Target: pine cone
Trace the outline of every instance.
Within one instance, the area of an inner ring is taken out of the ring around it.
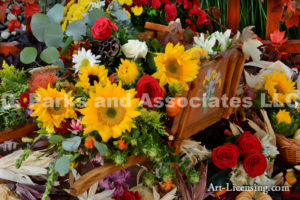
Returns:
[[[115,59],[120,49],[120,42],[117,37],[112,36],[102,42],[101,44],[96,47],[93,48],[93,53],[96,55],[101,55],[100,62],[100,64],[110,68],[111,66],[112,68],[115,63],[116,59]]]

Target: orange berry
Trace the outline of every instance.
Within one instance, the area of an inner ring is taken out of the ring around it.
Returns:
[[[120,140],[119,139],[118,144],[120,150],[124,150],[128,148],[127,144],[126,144],[125,140]]]
[[[169,102],[166,107],[166,112],[169,117],[173,117],[177,115],[182,109],[183,104],[184,106],[184,102],[183,98],[179,97],[176,97],[172,98]]]
[[[168,179],[166,182],[161,185],[161,189],[167,192],[167,191],[171,190],[174,186],[173,182],[172,184],[172,179]]]
[[[95,138],[93,137],[91,138],[86,138],[85,141],[84,147],[85,145],[85,147],[90,149],[94,148],[95,145],[94,144]]]

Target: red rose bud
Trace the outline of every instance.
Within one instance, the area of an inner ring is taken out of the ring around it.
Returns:
[[[248,131],[246,131],[240,135],[236,142],[237,145],[239,149],[240,154],[244,156],[248,155],[249,153],[256,152],[260,152],[262,151],[262,147],[261,143],[257,137],[253,135]]]
[[[97,19],[94,25],[91,29],[91,31],[93,35],[94,38],[97,39],[104,40],[108,38],[112,35],[112,30],[118,31],[118,27],[108,18],[104,17],[99,17],[101,18]]]
[[[161,0],[152,0],[152,7],[156,9],[160,8],[161,4]]]
[[[137,93],[136,97],[141,99],[144,101],[143,106],[144,107],[149,108],[153,108],[163,99],[164,95],[163,89],[160,86],[157,80],[153,77],[149,75],[145,75],[141,77],[136,86],[136,89]]]
[[[117,77],[117,73],[114,73],[110,75],[109,78],[110,81],[113,85],[113,83],[117,83],[117,79],[118,81]]]
[[[23,92],[20,96],[18,101],[19,101],[20,106],[23,108],[27,108],[29,106],[30,102],[30,93],[28,92]]]
[[[19,6],[15,5],[12,5],[11,9],[11,13],[14,15],[18,15],[22,13],[22,12]]]
[[[124,195],[117,195],[112,198],[115,200],[140,200],[141,198],[137,190],[136,192],[125,190],[123,194]]]
[[[251,153],[246,156],[243,162],[243,165],[245,170],[251,178],[253,178],[264,174],[264,173],[267,168],[267,160],[265,156],[262,153],[258,152],[253,152],[255,153]]]
[[[8,28],[10,31],[11,32],[12,32],[16,29],[20,29],[21,27],[21,23],[17,20],[12,20],[8,22]]]
[[[62,122],[58,128],[56,127],[54,127],[55,132],[62,134],[66,134],[68,131],[68,130],[71,126],[69,121],[64,121],[66,122]]]
[[[223,145],[213,149],[212,154],[212,160],[215,166],[216,166],[221,169],[230,169],[236,166],[238,157],[239,157],[239,151],[237,146],[233,144],[227,143],[226,143]]]

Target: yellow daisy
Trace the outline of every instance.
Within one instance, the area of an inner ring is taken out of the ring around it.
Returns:
[[[37,96],[34,98],[38,101],[29,108],[33,110],[32,117],[37,117],[38,121],[42,122],[43,126],[47,131],[50,134],[54,133],[54,127],[58,128],[63,121],[68,118],[76,118],[76,114],[73,105],[77,102],[73,100],[71,91],[67,93],[65,90],[59,91],[48,86],[48,89],[40,88],[36,91]]]
[[[135,89],[125,90],[123,89],[121,83],[118,85],[107,82],[107,84],[104,88],[99,85],[96,85],[95,90],[90,92],[90,97],[86,104],[86,108],[82,109],[81,112],[84,116],[82,119],[82,124],[86,126],[84,133],[85,135],[93,131],[97,131],[102,138],[103,142],[107,142],[111,137],[116,138],[120,137],[125,131],[129,131],[135,127],[133,119],[141,114],[136,110],[140,103],[139,99],[135,98],[134,97],[136,93]]]
[[[118,76],[123,83],[128,84],[133,84],[137,79],[139,75],[139,72],[137,64],[133,61],[132,61],[125,59],[121,59],[121,64],[120,64],[118,69],[116,69],[117,73]]]
[[[165,53],[157,53],[157,57],[153,58],[159,71],[153,74],[153,77],[160,80],[160,84],[162,87],[167,84],[180,83],[184,89],[184,90],[188,90],[188,86],[187,82],[192,81],[197,78],[198,71],[200,67],[197,63],[199,62],[193,58],[195,57],[187,51],[184,50],[184,45],[178,44],[174,47],[172,43],[168,43],[165,50]]]
[[[278,124],[283,122],[289,124],[291,124],[292,120],[291,121],[290,113],[284,109],[285,110],[280,110],[276,115],[277,122]]]
[[[79,68],[80,73],[79,74],[79,80],[76,84],[75,86],[77,87],[81,87],[85,89],[87,91],[92,88],[97,84],[99,84],[104,87],[108,81],[108,80],[107,76],[108,72],[104,65],[100,66],[96,64],[92,66],[90,64],[88,67],[84,66]]]
[[[131,6],[133,2],[132,0],[119,0],[120,5],[122,5],[126,4],[127,6]]]
[[[266,74],[265,77],[265,89],[271,97],[272,98],[271,103],[278,102],[281,104],[287,103],[291,103],[291,101],[295,99],[297,94],[295,90],[295,84],[296,83],[291,80],[289,80],[285,73],[278,71],[274,71],[274,73],[272,74]]]
[[[136,16],[137,16],[141,15],[143,11],[143,7],[141,6],[133,6],[135,7],[131,7],[131,12]]]

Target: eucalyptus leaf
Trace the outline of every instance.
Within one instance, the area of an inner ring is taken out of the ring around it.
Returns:
[[[64,150],[69,151],[73,151],[77,150],[81,142],[81,137],[77,136],[71,138],[69,138],[64,141],[63,140],[62,146]]]
[[[69,24],[65,32],[67,36],[73,36],[73,38],[75,41],[79,41],[82,40],[82,36],[85,36],[86,34],[86,27],[84,23],[80,21],[74,21],[70,24]]]
[[[100,143],[96,141],[94,143],[96,148],[97,148],[98,151],[102,156],[106,155],[106,154],[108,150],[108,148],[106,144]]]
[[[63,37],[63,33],[61,27],[58,23],[49,23],[45,29],[44,36],[44,40],[46,44],[49,48],[51,46],[58,48],[61,44]]]
[[[64,44],[63,48],[60,53],[62,55],[66,53],[69,49],[69,48],[71,45],[73,41],[73,36],[68,36]]]
[[[63,13],[64,9],[62,5],[60,4],[55,4],[47,13],[47,15],[53,22],[60,23],[63,18]]]
[[[109,14],[107,13],[102,9],[93,9],[90,13],[89,11],[88,18],[88,24],[91,28],[95,23],[95,22],[98,18],[102,16],[105,17],[110,18]]]
[[[61,176],[62,176],[68,173],[70,169],[70,161],[68,157],[66,156],[60,158],[56,161],[55,165],[55,169],[60,175]]]
[[[31,20],[30,26],[31,26],[32,33],[38,41],[43,42],[44,42],[44,37],[45,29],[51,22],[51,21],[47,15],[40,13],[34,14]]]
[[[53,47],[49,47],[42,51],[42,52],[40,56],[41,59],[45,62],[49,64],[55,64],[58,59],[60,54],[59,55],[59,51],[55,48]]]
[[[61,143],[64,139],[64,137],[60,135],[52,135],[49,140],[50,144],[56,144]]]
[[[27,47],[23,49],[20,54],[20,59],[22,63],[27,64],[33,63],[36,59],[38,53],[36,49],[37,48],[31,47]]]

